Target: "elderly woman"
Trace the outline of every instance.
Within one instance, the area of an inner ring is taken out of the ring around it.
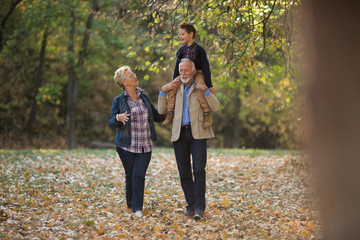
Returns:
[[[142,217],[142,211],[144,195],[145,176],[150,160],[153,147],[153,143],[156,139],[156,135],[154,122],[160,122],[164,120],[166,115],[160,115],[152,103],[150,99],[138,85],[139,84],[136,76],[127,65],[115,70],[114,80],[124,91],[112,101],[112,107],[109,122],[109,127],[117,129],[115,140],[116,149],[124,167],[126,178],[126,197],[127,207],[132,209],[133,214],[138,217]]]

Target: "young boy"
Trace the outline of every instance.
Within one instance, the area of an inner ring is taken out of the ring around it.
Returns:
[[[173,121],[174,113],[175,101],[175,97],[177,90],[181,85],[181,82],[179,74],[179,64],[182,58],[188,58],[194,62],[196,69],[195,82],[205,83],[212,93],[216,92],[211,81],[211,74],[208,60],[204,48],[197,44],[194,40],[196,34],[196,30],[194,26],[190,24],[186,23],[180,23],[179,36],[181,41],[184,45],[178,50],[176,54],[177,58],[176,64],[174,69],[173,80],[171,84],[176,86],[176,90],[171,90],[168,92],[167,111],[166,118],[162,125],[164,126],[168,125]],[[209,106],[202,91],[198,89],[197,93],[198,99],[203,110],[204,114],[204,128],[209,128],[212,124],[212,120]]]

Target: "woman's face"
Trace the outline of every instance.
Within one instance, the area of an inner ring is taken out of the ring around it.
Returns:
[[[131,71],[126,71],[124,74],[125,79],[122,81],[124,86],[127,87],[136,87],[138,86],[138,82],[136,74]]]
[[[191,32],[190,34],[185,31],[187,30],[183,29],[179,29],[179,37],[182,43],[185,44],[189,42],[190,42],[191,39],[192,41],[192,37],[193,33]]]

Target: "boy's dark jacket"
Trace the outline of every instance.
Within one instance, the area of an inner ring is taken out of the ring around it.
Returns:
[[[212,85],[211,79],[211,75],[209,63],[205,49],[195,42],[194,41],[195,47],[195,59],[193,60],[195,64],[196,69],[198,70],[202,70],[202,71],[204,75],[205,83],[208,88],[214,87]],[[178,75],[179,77],[179,64],[182,58],[183,58],[181,53],[182,53],[186,46],[186,44],[179,48],[179,49],[176,53],[177,61],[176,59],[176,64],[174,69],[173,78],[174,80]]]
[[[108,124],[111,129],[117,128],[117,130],[114,142],[116,146],[131,146],[131,114],[128,120],[125,125],[123,123],[116,120],[116,114],[124,113],[126,110],[128,114],[131,112],[125,96],[123,91],[119,96],[115,97],[112,103],[111,115]],[[159,122],[164,121],[166,115],[159,114],[157,110],[152,103],[148,95],[143,92],[140,95],[140,96],[144,102],[149,112],[149,124],[151,136],[151,140],[156,141],[157,139],[155,130],[154,121]]]

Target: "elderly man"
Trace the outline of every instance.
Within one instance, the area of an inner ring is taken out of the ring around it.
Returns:
[[[206,140],[215,136],[211,127],[209,128],[204,128],[203,125],[204,118],[202,109],[197,97],[197,90],[202,90],[212,111],[218,111],[220,105],[218,100],[210,91],[204,83],[194,83],[194,76],[196,72],[195,65],[191,60],[184,58],[179,65],[179,71],[181,80],[183,84],[177,91],[176,96],[171,140],[173,143],[175,155],[181,182],[187,204],[185,216],[193,217],[197,220],[203,219],[206,205],[205,201],[206,179],[206,174],[205,170],[207,159],[207,155]],[[159,114],[166,114],[166,92],[173,88],[172,84],[168,83],[161,88],[158,102]],[[193,169],[191,169],[191,165],[190,155],[192,155]]]

